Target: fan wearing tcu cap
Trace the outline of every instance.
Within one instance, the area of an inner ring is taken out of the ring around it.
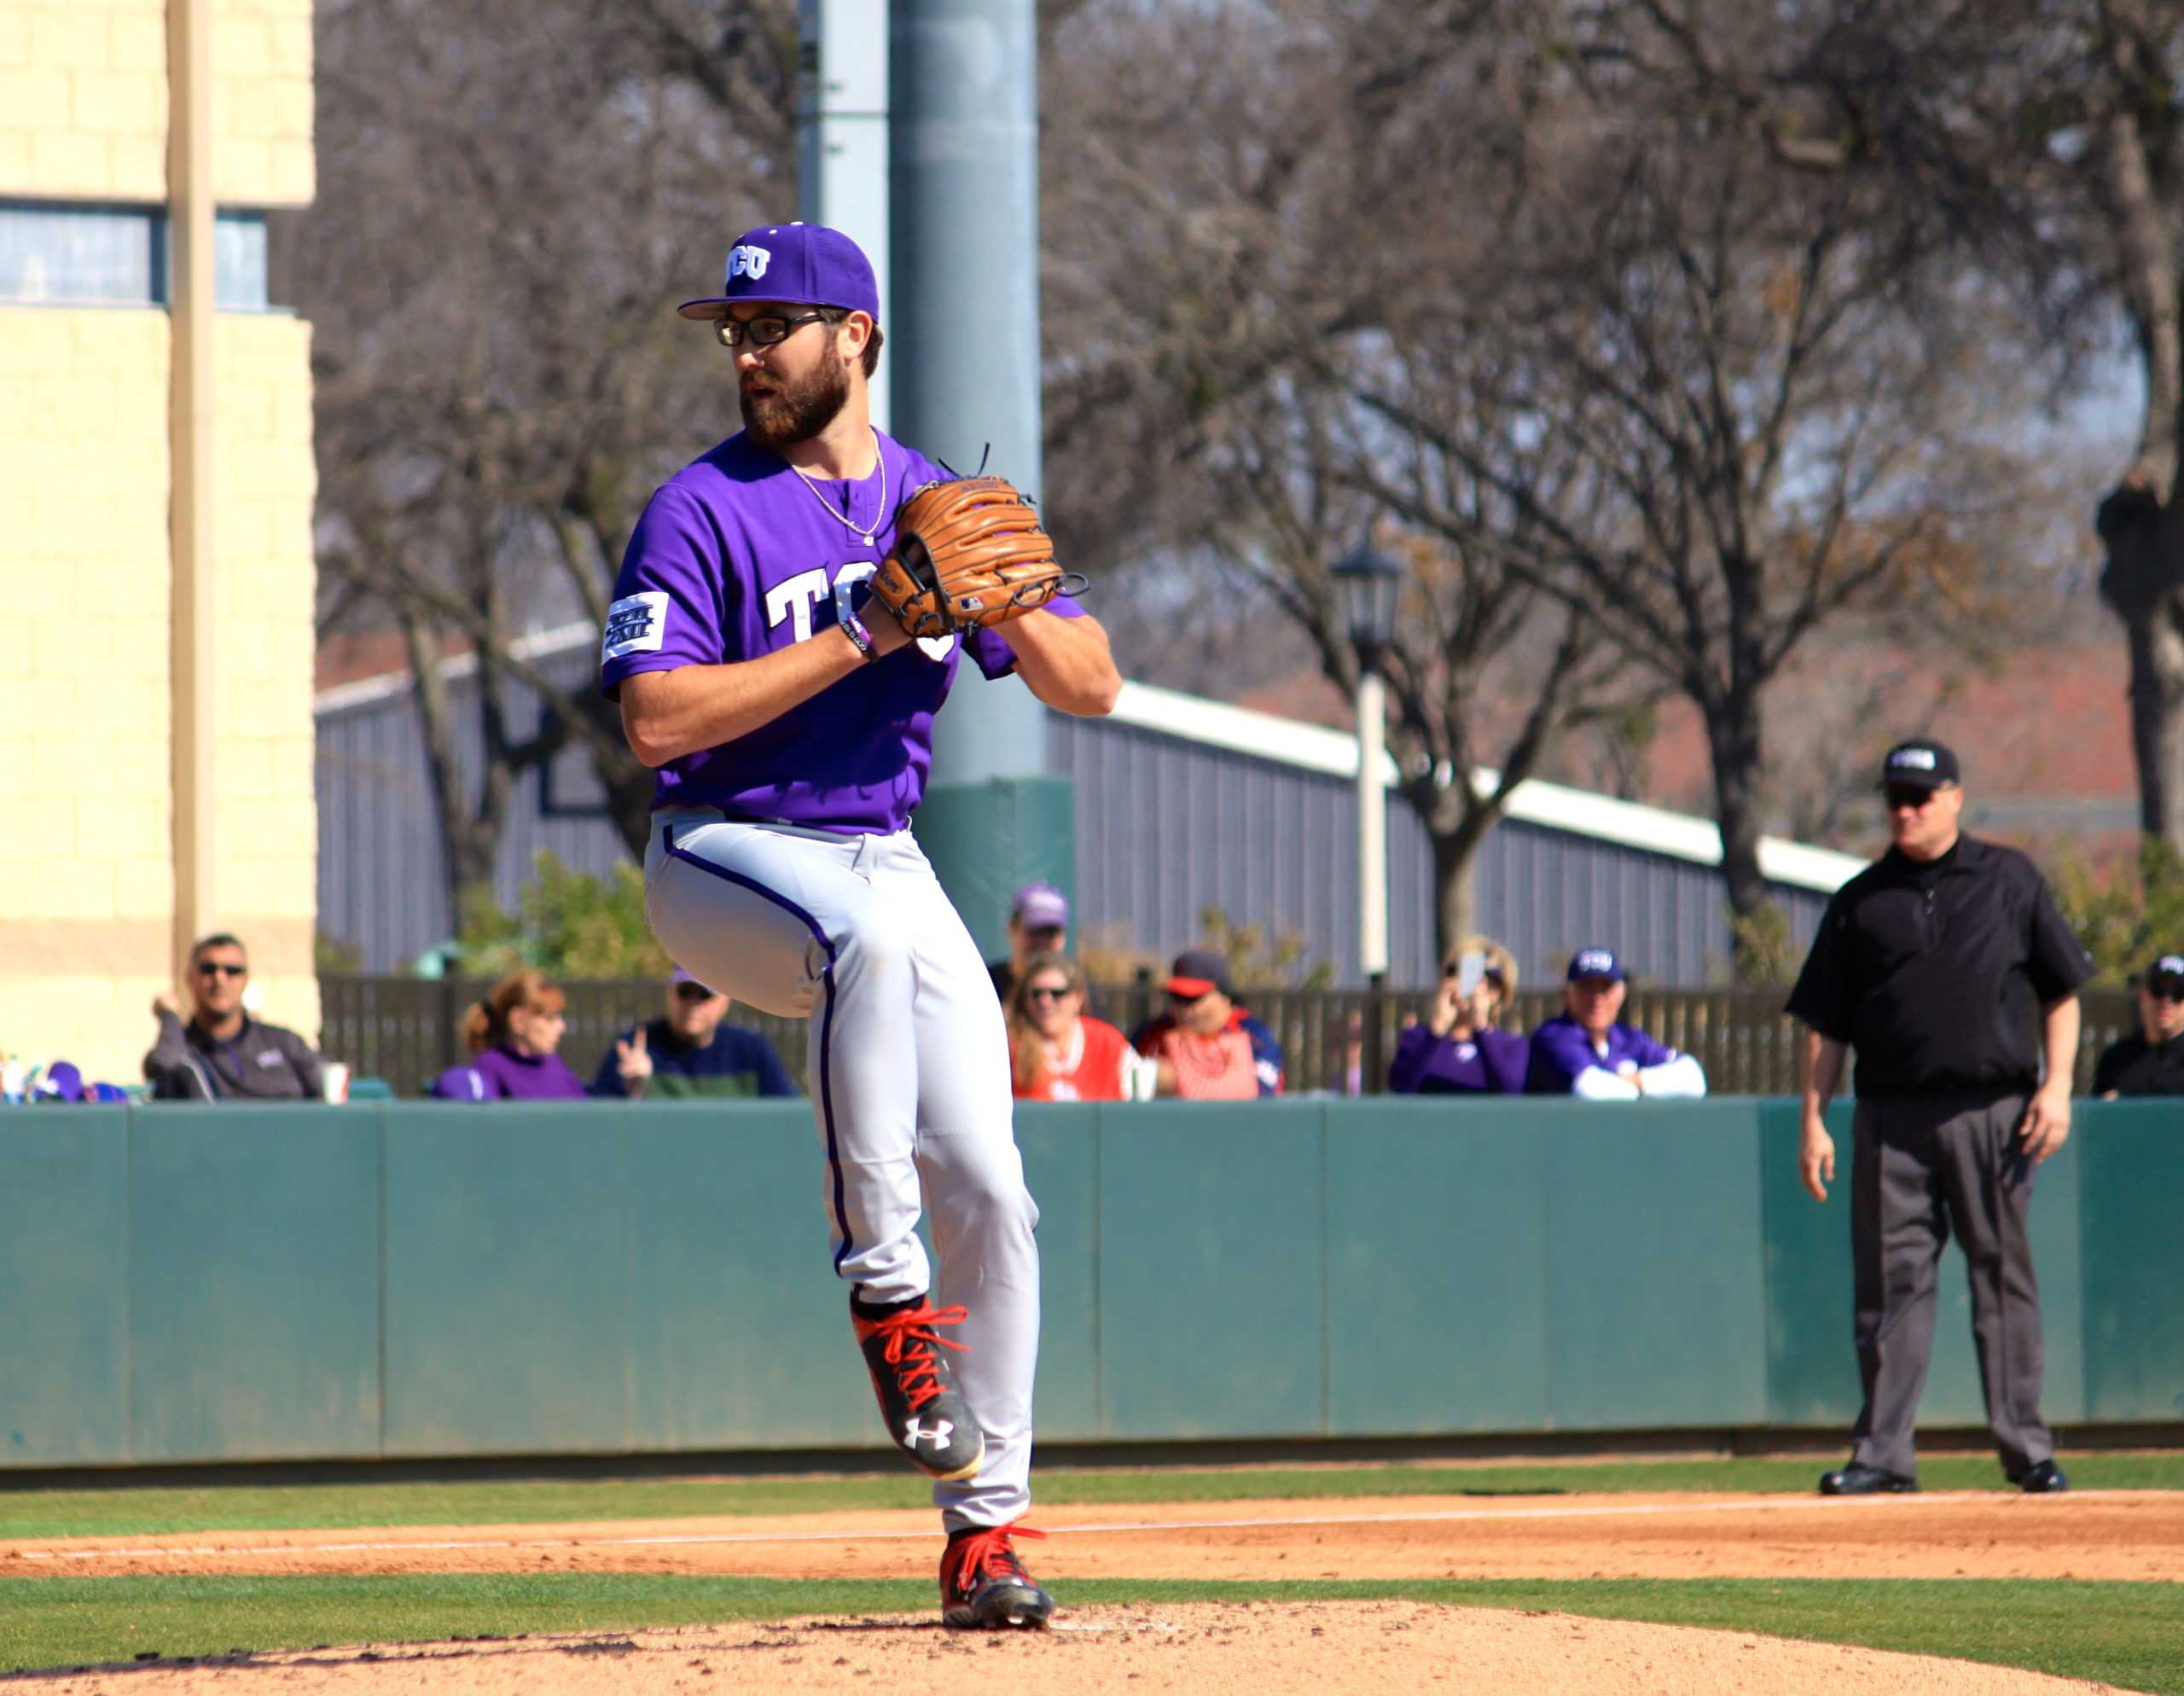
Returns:
[[[1027,1504],[1039,1307],[1037,1215],[1013,1136],[1010,1065],[1002,1017],[985,962],[907,827],[931,768],[931,726],[966,658],[994,679],[1014,671],[1049,707],[1087,716],[1109,712],[1120,686],[1102,630],[1066,595],[995,629],[914,641],[891,616],[863,621],[867,581],[888,554],[899,508],[914,491],[949,473],[872,427],[866,383],[880,355],[878,292],[870,263],[847,235],[821,226],[784,223],[747,231],[729,249],[722,293],[682,305],[682,316],[712,324],[745,425],[655,491],[633,531],[603,633],[601,687],[619,701],[630,748],[659,775],[646,872],[648,916],[666,951],[706,986],[768,1013],[809,1017],[810,1088],[824,1153],[823,1199],[838,1274],[890,1438],[935,1484],[949,1541],[941,1564],[944,1620],[962,1627],[1043,1623],[1053,1605],[1016,1557],[1011,1532]],[[936,1264],[915,1232],[922,1209],[930,1217]]]
[[[1642,1031],[1618,1020],[1627,995],[1626,973],[1618,958],[1608,949],[1588,946],[1573,954],[1565,974],[1565,1013],[1542,1023],[1533,1034],[1525,1088],[1528,1094],[1572,1095],[1587,1100],[1634,1100],[1642,1097],[1698,1097],[1707,1092],[1704,1073],[1696,1059],[1662,1043]]]
[[[2133,1096],[2184,1095],[2184,954],[2166,953],[2130,979],[2140,1019],[2140,1030],[2120,1037],[2103,1052],[2096,1066],[2091,1093],[2104,1099]]]
[[[2043,1361],[2038,1293],[2027,1228],[2035,1168],[2065,1143],[2080,1019],[2077,990],[2093,967],[2035,866],[2023,853],[1960,833],[1963,793],[1957,757],[1943,744],[1923,737],[1900,743],[1885,755],[1879,780],[1892,846],[1832,897],[1786,1009],[1804,1025],[1799,1175],[1815,1199],[1825,1202],[1837,1160],[1823,1116],[1850,1048],[1856,1052],[1850,1199],[1856,1345],[1864,1398],[1848,1465],[1821,1476],[1822,1494],[1862,1495],[1916,1490],[1914,1433],[1932,1339],[1939,1256],[1952,1233],[1964,1247],[1989,1429],[2007,1478],[2030,1493],[2067,1489],[2039,1408]]]

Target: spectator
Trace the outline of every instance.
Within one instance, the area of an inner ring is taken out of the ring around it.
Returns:
[[[321,1059],[294,1031],[253,1019],[244,1006],[249,975],[247,954],[238,938],[223,932],[201,938],[190,950],[188,975],[192,1014],[185,1025],[175,999],[163,992],[152,1002],[159,1034],[142,1066],[155,1100],[206,1101],[319,1101],[323,1089]]]
[[[1389,1069],[1388,1087],[1391,1093],[1521,1093],[1525,1088],[1530,1046],[1524,1036],[1496,1028],[1496,1021],[1508,1006],[1516,984],[1515,962],[1506,949],[1483,938],[1471,938],[1444,963],[1440,987],[1427,1020],[1403,1030]]]
[[[2140,1031],[2117,1039],[2100,1057],[2092,1086],[2093,1094],[2104,1099],[2128,1096],[2184,1095],[2184,955],[2165,954],[2130,980],[2136,994]]]
[[[1270,1028],[1235,1004],[1227,961],[1216,952],[1194,950],[1177,955],[1165,985],[1168,1011],[1142,1025],[1133,1035],[1132,1043],[1138,1053],[1157,1063],[1158,1094],[1191,1099],[1244,1099],[1281,1095],[1283,1087],[1282,1054]]]
[[[1082,966],[1057,953],[1042,952],[1029,956],[1008,1004],[1014,1096],[1019,1099],[1053,1101],[1116,1101],[1147,1099],[1153,1092],[1157,1066],[1136,1053],[1117,1027],[1084,1012],[1087,986]]]
[[[586,1095],[583,1083],[555,1052],[566,1027],[565,996],[532,969],[503,978],[485,1002],[473,1004],[465,1017],[463,1033],[473,1056],[469,1062],[449,1068],[435,1079],[428,1093],[437,1099],[469,1102],[503,1100],[579,1100]]]
[[[792,1097],[799,1094],[771,1043],[759,1033],[723,1023],[731,1001],[677,967],[668,987],[665,1015],[622,1033],[602,1058],[590,1091],[594,1096],[647,1099]]]
[[[997,996],[1005,1008],[1009,1005],[1013,992],[1033,954],[1065,952],[1071,911],[1066,897],[1051,885],[1037,881],[1017,889],[1007,919],[1010,953],[1005,960],[988,963]]]
[[[1626,973],[1615,955],[1605,948],[1588,947],[1573,955],[1566,973],[1564,1014],[1542,1024],[1532,1035],[1525,1088],[1528,1094],[1570,1094],[1589,1100],[1635,1100],[1641,1096],[1693,1097],[1705,1095],[1705,1078],[1697,1060],[1663,1044],[1634,1027],[1617,1021],[1627,995]]]

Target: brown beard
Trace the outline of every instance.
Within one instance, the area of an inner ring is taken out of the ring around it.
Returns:
[[[739,404],[747,437],[757,446],[775,451],[816,437],[834,420],[847,401],[849,388],[846,363],[838,350],[830,350],[831,357],[793,385],[775,380],[776,393],[760,399],[739,388]]]

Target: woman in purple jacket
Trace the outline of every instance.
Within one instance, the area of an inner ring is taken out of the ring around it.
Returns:
[[[566,1026],[565,996],[537,972],[527,970],[504,978],[485,1002],[473,1004],[464,1019],[464,1034],[473,1058],[441,1073],[428,1093],[437,1099],[462,1101],[582,1099],[588,1094],[583,1083],[555,1052]]]
[[[1428,1019],[1403,1031],[1389,1072],[1390,1092],[1426,1094],[1478,1093],[1517,1094],[1522,1092],[1529,1057],[1529,1041],[1521,1035],[1496,1029],[1496,1020],[1508,1005],[1517,983],[1514,961],[1507,950],[1484,938],[1468,938],[1445,963],[1438,991]]]

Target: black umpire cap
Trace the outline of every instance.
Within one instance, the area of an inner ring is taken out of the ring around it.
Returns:
[[[2159,955],[2142,971],[2131,975],[2129,981],[2134,987],[2143,986],[2153,992],[2184,999],[2184,955],[2170,953]]]
[[[1948,746],[1931,739],[1920,738],[1898,743],[1885,754],[1876,789],[1900,784],[1937,789],[1961,781],[1957,756]]]

